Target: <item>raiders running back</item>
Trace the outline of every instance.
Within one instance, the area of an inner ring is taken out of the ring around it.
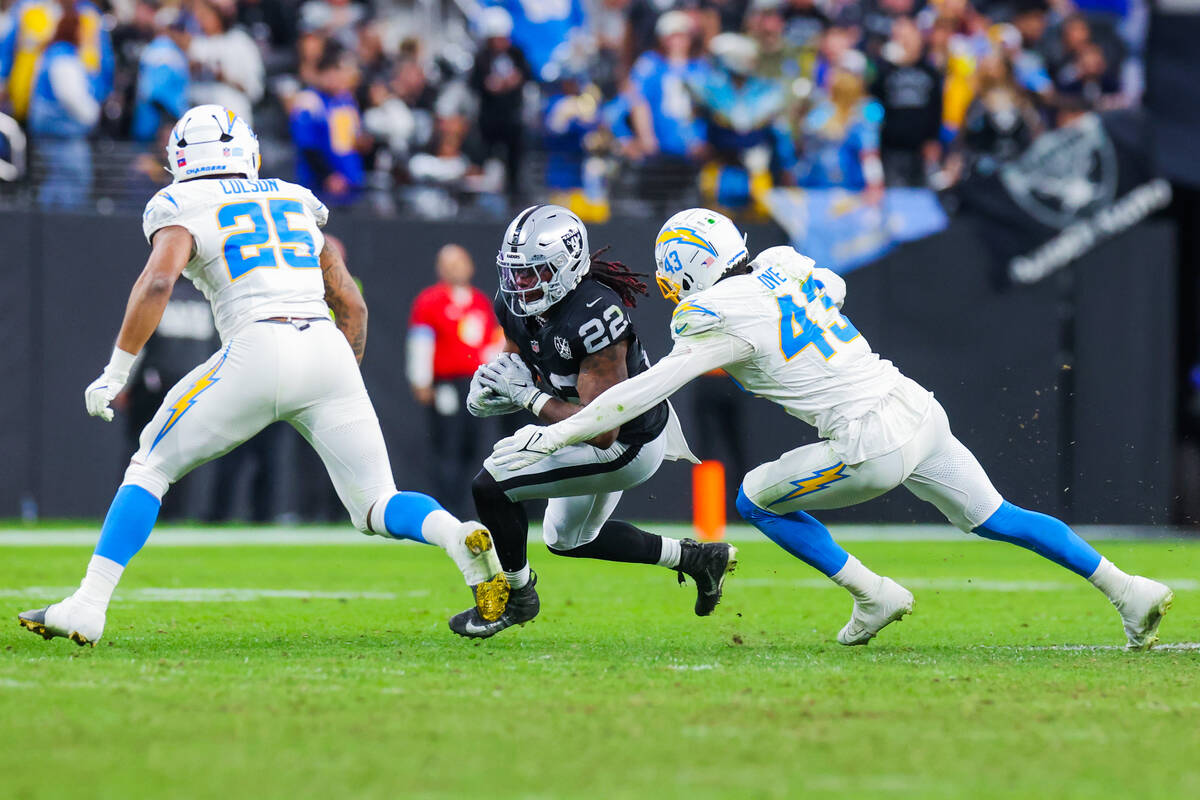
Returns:
[[[568,418],[609,387],[650,368],[627,311],[647,289],[640,277],[619,263],[604,261],[589,250],[587,232],[581,220],[566,208],[548,205],[527,208],[509,224],[496,257],[501,286],[495,309],[507,338],[507,351],[476,372],[466,406],[477,417],[528,410],[545,423]],[[623,492],[649,479],[665,459],[693,459],[669,403],[658,402],[574,447],[567,447],[529,469],[507,470],[487,459],[471,487],[479,516],[494,536],[499,557],[512,590],[506,610],[497,621],[484,621],[475,607],[454,617],[449,625],[458,634],[481,639],[533,619],[541,609],[526,551],[528,527],[524,501],[547,498],[542,535],[552,554],[663,566],[693,578],[697,585],[696,614],[706,617],[720,600],[725,575],[735,564],[735,549],[723,543],[701,543],[658,536],[611,517]]]
[[[539,389],[560,400],[575,404],[580,403],[577,387],[581,364],[588,357],[620,342],[627,342],[626,367],[629,376],[639,374],[650,365],[621,299],[615,291],[586,275],[577,287],[559,302],[541,314],[527,317],[518,317],[511,312],[502,297],[496,300],[495,311],[508,340],[517,346],[522,359],[534,374]],[[663,401],[621,427],[616,440],[625,444],[643,444],[656,438],[665,428],[668,417],[667,404]]]

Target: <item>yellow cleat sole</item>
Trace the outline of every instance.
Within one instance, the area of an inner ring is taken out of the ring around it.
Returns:
[[[497,620],[505,611],[510,592],[510,587],[506,578],[502,573],[473,587],[476,605],[482,618],[486,621],[491,622]]]
[[[478,556],[492,549],[493,545],[489,532],[485,529],[477,529],[466,537],[464,541],[467,548],[473,555]]]
[[[36,634],[40,635],[47,640],[54,638],[54,634],[50,632],[44,624],[18,617],[19,625]]]
[[[19,625],[36,634],[42,636],[44,640],[49,640],[58,636],[51,631],[42,623],[18,617]],[[96,643],[83,636],[77,632],[72,632],[67,638],[78,645],[95,647]]]

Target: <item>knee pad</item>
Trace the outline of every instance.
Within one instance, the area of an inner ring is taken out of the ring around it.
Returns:
[[[547,509],[543,522],[543,541],[552,552],[558,555],[571,555],[570,551],[576,548],[581,547],[595,540],[599,534],[599,528],[590,531],[584,526],[569,527],[564,520],[556,518],[551,512],[552,506]]]
[[[131,462],[125,473],[122,485],[134,485],[146,490],[160,501],[170,487],[171,481],[167,476],[158,470],[143,464]]]

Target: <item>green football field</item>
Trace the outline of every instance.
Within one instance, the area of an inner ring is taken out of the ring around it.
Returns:
[[[478,644],[451,636],[444,620],[469,601],[452,565],[435,549],[366,539],[314,545],[282,539],[237,546],[238,532],[224,529],[212,545],[155,539],[129,569],[111,608],[104,640],[95,649],[41,639],[18,628],[15,613],[62,597],[78,580],[91,548],[0,541],[0,596],[8,621],[0,631],[0,798],[54,798],[739,797],[1199,797],[1200,774],[1200,541],[1103,542],[1102,550],[1121,566],[1174,583],[1177,599],[1161,630],[1164,647],[1149,653],[1126,653],[1117,613],[1085,582],[1017,548],[972,539],[855,542],[850,547],[866,564],[907,584],[917,596],[915,613],[865,648],[843,648],[832,641],[850,611],[849,597],[767,542],[738,542],[742,560],[714,617],[693,617],[693,593],[663,569],[560,559],[531,544],[544,609],[538,621]]]

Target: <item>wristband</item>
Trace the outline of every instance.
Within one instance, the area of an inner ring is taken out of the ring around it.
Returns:
[[[114,347],[110,360],[104,371],[108,374],[123,381],[128,378],[130,372],[137,358],[136,354],[131,354],[116,347]]]
[[[543,392],[538,392],[533,401],[529,404],[528,408],[535,416],[539,415],[542,410],[552,397],[550,394]]]

